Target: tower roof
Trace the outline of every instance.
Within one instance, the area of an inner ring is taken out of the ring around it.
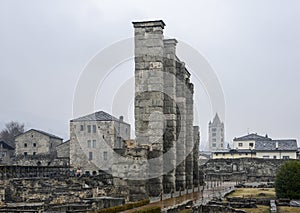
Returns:
[[[217,112],[213,120],[212,124],[218,124],[222,123],[218,115],[218,114]]]

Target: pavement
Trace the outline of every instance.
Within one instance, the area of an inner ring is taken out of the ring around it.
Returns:
[[[235,182],[223,182],[225,183],[217,182],[208,182],[204,187],[202,186],[198,188],[194,188],[194,193],[192,189],[182,192],[177,192],[172,194],[166,194],[162,196],[162,200],[161,201],[161,197],[154,197],[150,198],[150,204],[137,208],[126,211],[124,212],[128,213],[147,207],[159,206],[161,209],[165,209],[178,205],[186,203],[190,201],[193,201],[193,205],[204,205],[206,204],[215,197],[221,197],[230,192],[234,190]]]

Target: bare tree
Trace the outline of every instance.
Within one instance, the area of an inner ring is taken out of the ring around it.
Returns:
[[[15,146],[15,141],[14,141],[16,136],[24,132],[24,125],[25,124],[14,121],[12,121],[10,122],[5,124],[5,128],[4,129],[0,131],[0,140],[2,140],[8,143],[13,146]]]

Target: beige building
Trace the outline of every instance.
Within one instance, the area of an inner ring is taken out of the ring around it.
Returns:
[[[233,149],[229,150],[219,151],[214,152],[212,156],[213,159],[217,159],[224,158],[222,159],[231,158],[252,158],[279,159],[297,159],[297,141],[293,139],[283,140],[273,140],[267,136],[261,136],[257,134],[253,133],[238,138],[234,138],[233,143]]]
[[[21,134],[15,138],[15,152],[16,156],[29,156],[41,154],[48,155],[48,154],[55,155],[56,155],[56,147],[61,144],[62,144],[63,139],[54,135],[45,132],[40,130],[32,129]]]
[[[225,149],[224,138],[224,123],[222,122],[221,121],[218,115],[219,114],[216,114],[213,120],[213,122],[209,122],[209,151],[214,151],[221,150]]]
[[[80,169],[84,173],[96,173],[100,170],[109,171],[113,163],[114,153],[114,149],[124,148],[125,143],[123,142],[130,139],[130,125],[124,121],[121,115],[119,119],[103,111],[99,111],[85,116],[74,119],[70,121],[70,163],[73,168]]]

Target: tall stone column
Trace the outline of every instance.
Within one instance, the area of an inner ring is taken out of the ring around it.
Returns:
[[[162,189],[163,159],[163,148],[164,118],[163,114],[164,110],[164,96],[163,91],[164,87],[163,72],[163,58],[164,54],[163,31],[165,25],[163,21],[148,21],[144,22],[133,22],[135,33],[135,121],[136,139],[138,144],[146,144],[155,147],[153,151],[149,156],[149,179],[148,184],[151,186],[147,188],[150,196],[157,196],[161,193]]]
[[[194,84],[190,83],[189,79],[190,78],[186,79],[186,115],[187,113],[186,120],[186,156],[187,154],[186,163],[186,188],[191,189],[193,185],[193,116],[193,96],[194,90],[193,85]]]
[[[185,169],[186,165],[185,161],[186,159],[186,99],[185,88],[186,70],[183,62],[177,62],[176,65],[176,102],[177,106],[176,111],[177,111],[176,134],[177,138],[176,145],[176,166],[177,164],[176,173],[176,189],[177,191],[186,189],[186,173]]]
[[[199,151],[200,139],[200,135],[199,126],[194,126],[193,129],[193,138],[194,142],[193,153],[193,182],[194,186],[198,186],[199,184]]]
[[[164,41],[164,116],[166,120],[166,124],[164,134],[164,141],[163,146],[164,158],[163,156],[164,170],[163,183],[164,193],[170,193],[175,190],[175,179],[176,157],[176,119],[177,121],[176,112],[176,47],[177,41],[174,39],[168,39]]]

